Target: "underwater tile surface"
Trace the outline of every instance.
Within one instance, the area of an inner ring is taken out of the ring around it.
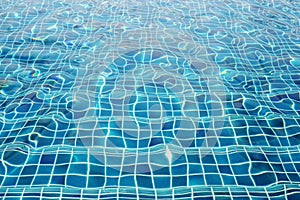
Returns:
[[[0,199],[7,199],[203,199],[300,199],[300,2],[296,0],[187,0],[151,1],[53,0],[0,0]]]

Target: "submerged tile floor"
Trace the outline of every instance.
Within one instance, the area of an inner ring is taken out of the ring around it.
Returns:
[[[260,0],[170,1],[68,1],[2,0],[0,4],[0,92],[0,199],[7,199],[169,199],[300,199],[300,90],[300,5],[298,1],[273,0],[265,1]]]

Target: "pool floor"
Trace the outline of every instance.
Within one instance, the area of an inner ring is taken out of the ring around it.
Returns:
[[[30,0],[1,0],[0,6],[0,199],[194,199],[300,199],[300,10],[300,3],[296,0],[184,0],[116,1],[92,0],[44,0],[40,1]]]

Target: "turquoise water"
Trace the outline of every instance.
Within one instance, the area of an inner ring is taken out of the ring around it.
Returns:
[[[97,1],[49,1],[20,0],[9,1],[1,0],[0,5],[0,73],[0,198],[8,199],[208,199],[300,199],[300,92],[300,5],[298,1],[271,0],[263,1],[240,0],[192,1]]]

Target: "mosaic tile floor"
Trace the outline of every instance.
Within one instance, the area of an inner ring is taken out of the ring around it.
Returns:
[[[7,199],[203,199],[300,199],[300,4],[297,0],[221,0],[151,1],[53,0],[0,0],[0,199]]]

